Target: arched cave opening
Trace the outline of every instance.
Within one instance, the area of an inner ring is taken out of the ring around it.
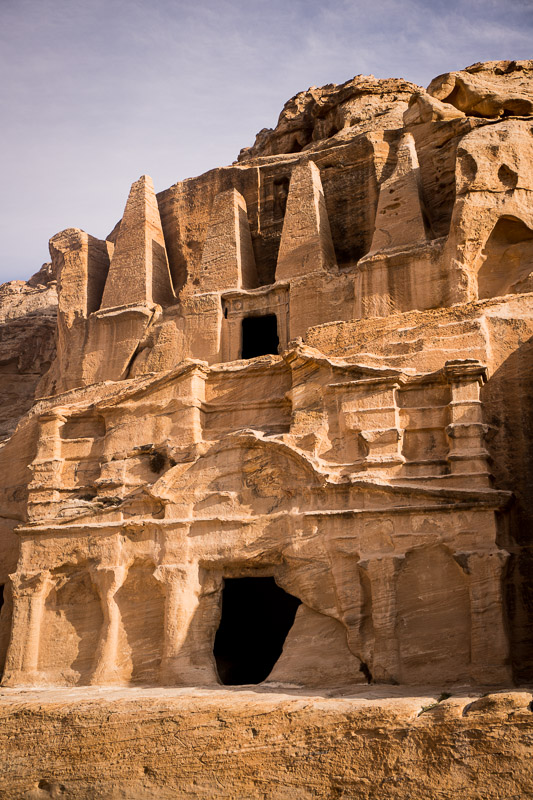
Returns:
[[[293,623],[300,600],[281,589],[272,577],[225,578],[222,596],[222,614],[214,645],[214,652],[219,678],[224,685],[258,684],[266,679],[281,654],[284,642]]]
[[[528,291],[528,285],[520,287],[520,282],[525,280],[533,270],[533,231],[521,220],[512,216],[503,216],[497,222],[488,239],[483,252],[484,262],[478,272],[478,297],[482,299],[500,296],[517,291]]]
[[[242,321],[242,342],[241,359],[248,359],[267,354],[278,354],[279,339],[277,327],[277,318],[275,314],[267,314],[269,315],[245,317]]]

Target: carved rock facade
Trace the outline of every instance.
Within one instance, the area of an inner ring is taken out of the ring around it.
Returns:
[[[286,626],[278,649],[257,673],[262,681],[304,686],[366,683],[506,685],[531,674],[528,580],[533,468],[524,439],[530,431],[533,309],[533,62],[492,62],[435,79],[426,92],[406,82],[359,77],[342,86],[308,90],[287,103],[275,131],[262,131],[235,164],[177,184],[156,196],[147,175],[133,184],[122,220],[105,242],[70,228],[49,242],[53,268],[58,277],[57,354],[36,390],[34,403],[0,451],[5,576],[2,618],[4,685],[110,684],[205,685],[260,681],[227,679],[246,647],[235,650],[239,621],[224,618],[230,588],[270,579],[272,615]],[[253,622],[255,595],[239,594]],[[220,646],[223,617],[234,636]],[[294,600],[290,611],[274,591]]]

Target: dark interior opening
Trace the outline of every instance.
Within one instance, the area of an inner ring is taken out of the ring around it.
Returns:
[[[294,138],[293,142],[290,144],[287,153],[291,154],[301,152],[303,148],[303,145],[299,142],[297,138]]]
[[[258,684],[266,679],[281,654],[284,642],[293,623],[300,600],[286,592],[277,585],[272,577],[254,578],[225,578],[222,596],[222,614],[214,645],[214,652],[219,678],[226,685]]]
[[[273,216],[278,219],[283,219],[286,209],[289,190],[290,180],[289,176],[282,176],[282,177],[275,179],[273,185]]]
[[[241,358],[246,359],[268,354],[278,354],[279,338],[277,328],[277,318],[275,314],[268,315],[247,317],[242,320],[242,347]]]
[[[2,584],[0,584],[0,611],[4,603],[4,585]]]

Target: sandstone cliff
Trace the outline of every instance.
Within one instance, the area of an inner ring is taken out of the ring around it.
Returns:
[[[454,698],[434,711],[436,738],[511,736],[511,759],[520,762],[531,725],[528,701],[506,690],[533,677],[532,523],[533,317],[533,61],[499,61],[439,76],[425,89],[400,80],[359,76],[341,86],[314,87],[287,102],[275,130],[263,130],[234,164],[176,184],[157,195],[148,175],[133,182],[122,219],[105,241],[71,227],[50,239],[51,263],[29,282],[2,286],[0,360],[14,377],[4,383],[3,444],[0,450],[1,545],[4,555],[0,648],[7,708],[18,687],[97,686],[181,686],[260,685],[260,691],[327,692],[333,730],[344,713],[333,698],[339,687],[382,687],[431,685]],[[457,774],[439,783],[441,796],[498,797],[516,790],[497,767],[497,753],[476,750],[471,775],[485,756],[497,784],[474,790]],[[362,771],[349,752],[338,757],[345,776],[334,785],[330,769],[316,770],[316,796],[378,795],[345,774]],[[500,689],[494,704],[512,708],[502,724],[489,715],[482,732],[463,719],[484,700],[459,703],[456,698],[479,692]],[[61,793],[62,782],[32,771],[32,799]],[[156,797],[149,763],[142,778],[117,771],[118,780],[134,781],[136,796]],[[383,774],[379,797],[417,797],[417,786],[388,788]],[[389,736],[425,744],[403,721]],[[521,767],[517,797],[531,790],[531,775]],[[45,736],[56,712],[51,705],[40,723]],[[194,797],[194,768],[181,794]],[[363,723],[350,706],[348,732]],[[239,790],[258,797],[256,784],[244,782]],[[326,723],[314,704],[312,728]],[[134,724],[147,725],[143,703]],[[181,713],[163,693],[171,716]],[[410,719],[417,731],[430,717]],[[100,786],[102,798],[120,789]],[[375,713],[387,715],[375,694]],[[456,754],[463,766],[473,751]],[[216,790],[202,783],[201,797]]]
[[[32,406],[37,385],[41,377],[49,368],[55,357],[55,335],[57,315],[57,294],[50,264],[45,266],[27,282],[13,281],[0,286],[0,367],[3,377],[0,389],[0,441],[12,434],[19,419]]]

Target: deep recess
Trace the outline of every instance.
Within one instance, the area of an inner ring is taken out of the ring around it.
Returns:
[[[247,317],[242,320],[242,358],[247,359],[268,354],[278,354],[279,338],[277,328],[277,319],[275,314]]]
[[[214,651],[219,679],[226,685],[257,684],[266,679],[281,654],[284,642],[293,623],[300,600],[286,592],[277,585],[272,577],[248,578],[226,578],[222,595],[222,614],[220,624],[215,638]]]

